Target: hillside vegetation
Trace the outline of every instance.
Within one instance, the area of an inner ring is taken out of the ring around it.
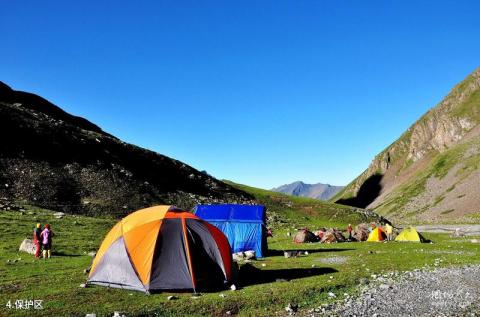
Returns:
[[[480,197],[478,193],[480,173],[480,69],[477,69],[458,85],[435,107],[430,110],[415,123],[396,141],[375,157],[369,168],[331,200],[344,204],[374,209],[381,214],[403,222],[478,222],[480,211]]]

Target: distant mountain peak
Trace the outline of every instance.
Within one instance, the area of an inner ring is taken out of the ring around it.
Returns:
[[[295,196],[307,197],[322,200],[328,200],[334,196],[343,189],[343,186],[333,186],[329,184],[318,183],[314,184],[308,184],[301,181],[296,181],[292,183],[287,184],[271,189],[273,191]]]

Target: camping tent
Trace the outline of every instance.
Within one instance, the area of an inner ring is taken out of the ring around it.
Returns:
[[[386,235],[382,229],[378,227],[374,229],[373,229],[368,238],[367,241],[370,242],[384,241],[386,239]]]
[[[267,248],[266,225],[266,214],[265,207],[260,205],[247,205],[224,204],[220,205],[196,205],[194,213],[217,227],[226,235],[228,239],[233,252],[241,252],[249,250],[254,250],[257,257],[261,258],[265,255]]]
[[[415,242],[426,242],[426,239],[419,233],[418,233],[416,229],[412,227],[409,227],[405,229],[396,237],[395,241],[401,241],[406,242],[404,241]]]
[[[156,206],[137,211],[129,215],[117,223],[108,233],[100,247],[93,262],[87,283],[118,288],[123,288],[147,292],[159,290],[211,289],[221,287],[231,280],[232,260],[230,247],[226,238],[220,230],[190,213],[171,206]]]

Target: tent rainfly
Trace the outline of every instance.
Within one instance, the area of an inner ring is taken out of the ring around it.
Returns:
[[[214,289],[222,287],[231,281],[232,267],[232,259],[231,250],[227,239],[223,233],[214,226],[186,211],[180,210],[172,206],[157,206],[136,211],[124,218],[115,225],[106,236],[93,262],[87,284],[95,284],[109,287],[129,289],[147,292],[165,290],[183,290]]]
[[[384,231],[380,228],[378,227],[374,229],[373,229],[369,236],[367,240],[369,242],[374,242],[383,241],[386,239],[386,235]]]
[[[418,233],[416,229],[412,227],[407,227],[409,228],[405,228],[396,238],[395,241],[408,242],[423,242],[421,243],[428,241],[419,233]]]
[[[265,256],[267,249],[266,220],[266,211],[264,206],[257,205],[220,204],[222,205],[197,205],[194,210],[195,214],[219,228],[227,237],[233,252],[241,252],[251,250],[255,251],[256,257],[261,258]]]

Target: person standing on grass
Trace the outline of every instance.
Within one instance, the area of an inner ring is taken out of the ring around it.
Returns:
[[[389,224],[388,223],[385,225],[385,229],[387,237],[387,241],[392,241],[393,239],[393,227]]]
[[[352,240],[352,234],[353,228],[351,224],[349,224],[347,228],[348,236],[348,240]]]
[[[52,239],[54,235],[53,231],[51,231],[50,226],[49,224],[45,224],[45,229],[41,232],[40,236],[42,240],[43,250],[43,257],[44,259],[49,258],[51,257]]]
[[[37,223],[35,229],[34,227],[33,235],[33,239],[35,246],[35,257],[38,258],[40,257],[41,249],[41,238],[40,236],[42,231],[40,223]]]

